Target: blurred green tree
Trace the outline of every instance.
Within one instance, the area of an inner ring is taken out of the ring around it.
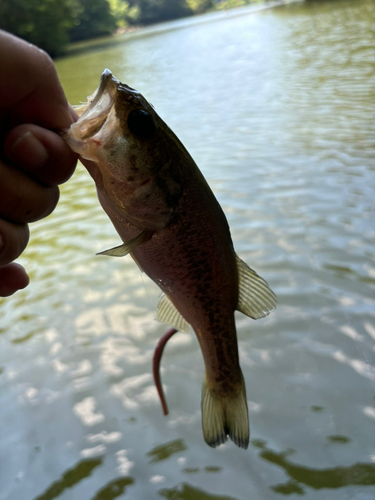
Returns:
[[[195,14],[199,14],[209,11],[207,10],[212,10],[215,8],[215,4],[213,0],[187,0],[189,7],[193,10]]]
[[[136,9],[137,8],[131,9],[127,1],[125,0],[108,0],[110,7],[111,14],[115,17],[116,21],[118,27],[123,28],[127,26],[127,19],[130,17],[134,17],[133,14]]]
[[[74,21],[74,26],[69,31],[69,37],[71,41],[77,41],[111,34],[116,30],[117,26],[115,17],[111,12],[110,6],[107,0],[76,0],[79,5],[79,12]]]
[[[52,56],[56,56],[62,53],[69,40],[68,34],[68,30],[74,25],[74,21],[79,12],[79,5],[77,0],[0,0],[0,28],[16,35],[38,46],[46,51]]]
[[[127,24],[136,25],[145,25],[179,18],[203,12],[213,7],[212,0],[0,0],[0,28],[10,32],[42,48],[53,57],[63,54],[69,41],[77,41],[111,34],[119,27],[125,28]]]
[[[129,18],[129,23],[142,24],[150,24],[184,17],[192,15],[194,13],[185,0],[128,0],[129,9],[133,9],[135,8],[133,17]]]

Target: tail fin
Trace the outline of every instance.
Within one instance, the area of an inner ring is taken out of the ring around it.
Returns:
[[[249,442],[249,425],[245,386],[241,372],[241,387],[239,392],[233,397],[229,396],[221,398],[210,389],[205,378],[202,389],[202,423],[204,439],[209,446],[216,447],[225,442],[228,435],[235,444],[242,448],[247,449]]]

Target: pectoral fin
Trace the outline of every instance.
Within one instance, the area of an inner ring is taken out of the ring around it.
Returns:
[[[237,310],[254,319],[258,319],[268,315],[276,306],[276,297],[273,291],[268,286],[265,280],[261,277],[236,255],[239,279],[239,295],[237,307]]]
[[[145,230],[136,237],[121,245],[105,251],[97,253],[96,255],[104,255],[117,257],[121,257],[125,256],[134,250],[135,248],[151,239],[153,232]]]
[[[172,326],[178,330],[187,333],[189,329],[189,324],[178,311],[166,295],[162,294],[161,298],[160,298],[157,310],[157,320],[168,325]]]

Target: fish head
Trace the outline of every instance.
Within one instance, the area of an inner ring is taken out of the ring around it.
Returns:
[[[120,219],[140,229],[153,230],[162,229],[168,224],[181,195],[181,187],[179,167],[174,160],[168,143],[170,139],[166,133],[167,127],[152,107],[140,93],[115,78],[107,68],[102,74],[99,86],[85,105],[77,108],[78,114],[82,113],[77,122],[71,125],[64,137],[71,148],[80,155],[82,161],[95,181],[101,203],[110,217]]]

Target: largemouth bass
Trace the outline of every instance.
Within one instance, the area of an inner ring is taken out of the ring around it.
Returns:
[[[247,448],[249,441],[249,425],[245,385],[239,362],[234,312],[238,310],[255,320],[267,315],[276,307],[276,298],[265,282],[236,255],[225,215],[198,167],[179,140],[140,93],[117,80],[109,70],[104,70],[98,89],[78,111],[81,115],[66,134],[66,139],[71,148],[79,154],[96,184],[99,200],[124,243],[102,254],[122,257],[130,252],[138,265],[161,289],[163,294],[158,307],[157,319],[185,332],[191,325],[198,339],[205,363],[205,373],[202,392],[202,423],[204,439],[213,448],[226,441],[228,436],[240,447]]]

